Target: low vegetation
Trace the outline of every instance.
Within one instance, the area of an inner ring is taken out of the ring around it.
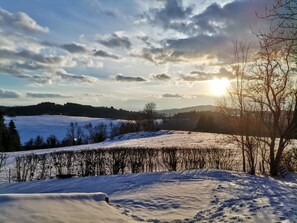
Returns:
[[[73,151],[62,151],[43,154],[32,154],[16,157],[16,163],[13,172],[13,180],[20,181],[43,180],[53,178],[57,176],[60,178],[64,176],[74,176],[79,177],[120,174],[153,172],[166,171],[179,171],[191,169],[202,169],[206,168],[213,169],[240,170],[240,163],[237,159],[238,155],[237,151],[233,149],[209,148],[181,148],[177,147],[161,148],[141,148],[119,147],[121,148],[100,149]]]

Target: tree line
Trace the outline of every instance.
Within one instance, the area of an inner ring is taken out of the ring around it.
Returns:
[[[57,137],[53,134],[49,136],[45,139],[39,135],[34,138],[29,139],[24,145],[21,149],[28,150],[51,148],[78,145],[96,143],[102,142],[108,138],[112,138],[120,135],[133,132],[146,131],[151,131],[160,130],[159,125],[156,120],[159,117],[156,111],[156,104],[152,102],[145,105],[143,111],[139,112],[139,115],[133,120],[120,121],[120,124],[112,124],[112,121],[108,124],[101,122],[95,125],[89,123],[84,126],[79,126],[78,123],[71,122],[67,130],[66,135],[63,140],[59,141]]]
[[[67,103],[63,105],[57,104],[50,102],[44,102],[36,105],[22,106],[7,107],[1,106],[0,109],[5,115],[10,116],[17,116],[40,115],[46,114],[53,115],[61,115],[76,116],[95,117],[106,118],[123,119],[127,119],[131,117],[137,116],[139,114],[138,112],[128,111],[121,109],[116,109],[113,107],[95,107],[88,105],[84,105],[73,103]]]

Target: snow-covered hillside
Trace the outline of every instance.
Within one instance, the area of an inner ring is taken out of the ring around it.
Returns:
[[[107,127],[110,123],[117,124],[122,120],[116,120],[101,118],[77,117],[73,116],[55,115],[43,115],[39,116],[27,116],[5,117],[6,124],[8,124],[10,120],[14,121],[17,129],[19,132],[22,144],[26,142],[31,138],[35,138],[38,135],[42,136],[45,140],[49,135],[55,135],[60,141],[65,137],[67,132],[67,128],[69,128],[71,122],[76,123],[83,128],[87,123],[92,123],[92,125],[96,125],[99,123],[103,123],[107,125]]]
[[[236,145],[225,141],[226,136],[218,134],[175,131],[157,131],[132,133],[116,137],[101,143],[60,148],[9,153],[9,158],[5,169],[2,173],[5,178],[0,185],[0,222],[24,222],[153,222],[157,223],[166,222],[281,222],[297,222],[297,176],[292,174],[285,180],[266,177],[252,176],[247,174],[216,170],[192,170],[180,172],[164,172],[102,176],[58,180],[54,179],[49,180],[15,183],[8,183],[7,177],[8,169],[14,166],[14,157],[24,154],[33,153],[37,154],[63,150],[73,150],[120,147],[145,147],[156,148],[163,147],[200,148],[209,147],[230,148],[237,149]],[[50,126],[50,120],[48,125],[40,127],[36,124],[37,132]],[[103,200],[107,195],[110,199],[110,205]],[[56,122],[52,130],[56,129]]]
[[[30,153],[38,154],[47,153],[57,151],[82,150],[87,149],[107,148],[122,147],[132,147],[157,148],[164,147],[197,148],[209,148],[213,147],[220,148],[232,148],[237,149],[238,145],[231,143],[228,139],[228,135],[218,134],[213,133],[191,132],[182,131],[166,130],[160,130],[162,131],[148,132],[139,132],[126,134],[118,136],[100,143],[90,144],[75,146],[63,147],[46,149],[27,151],[13,152],[8,154],[11,157],[13,157],[25,154],[32,154]],[[291,142],[293,143],[288,146],[288,148],[296,146],[297,142],[295,139]]]
[[[85,149],[107,148],[120,147],[148,147],[152,148],[169,147],[177,147],[196,148],[213,147],[228,148],[236,146],[225,141],[224,135],[220,134],[208,133],[191,132],[191,133],[183,131],[176,131],[160,130],[162,131],[150,132],[139,132],[126,134],[118,136],[100,143],[75,146],[63,147],[56,148],[26,151],[14,152],[10,153],[9,152],[10,156],[14,156],[33,153],[38,154],[51,152],[56,151],[80,150]]]
[[[297,188],[296,177],[292,176],[290,181],[284,181],[266,177],[251,176],[246,174],[225,171],[211,170],[193,170],[181,172],[136,174],[92,177],[61,180],[52,180],[4,184],[0,184],[0,222],[23,222],[160,222],[282,222],[297,222]],[[98,192],[106,193],[110,198],[110,206],[96,198]]]

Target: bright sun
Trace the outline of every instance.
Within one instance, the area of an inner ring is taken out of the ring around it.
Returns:
[[[227,78],[223,78],[221,79],[215,79],[210,82],[212,92],[214,95],[221,96],[225,94],[227,89],[229,85],[229,80]]]

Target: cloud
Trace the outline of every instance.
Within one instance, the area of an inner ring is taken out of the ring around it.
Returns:
[[[144,47],[139,55],[133,55],[140,57],[157,64],[161,64],[171,62],[192,62],[193,60],[202,59],[209,64],[227,64],[232,62],[233,48],[233,40],[248,40],[254,43],[251,47],[252,52],[257,44],[257,37],[251,31],[265,30],[268,24],[267,20],[260,19],[256,16],[256,12],[260,13],[265,9],[265,5],[272,2],[268,0],[259,1],[257,0],[247,0],[235,1],[222,5],[215,3],[208,6],[205,10],[196,13],[192,6],[183,6],[182,2],[177,0],[166,0],[164,3],[164,8],[150,8],[142,17],[146,17],[148,22],[161,27],[165,30],[171,29],[176,31],[180,34],[160,40],[159,45]]]
[[[60,78],[64,80],[76,81],[88,83],[92,84],[97,82],[97,78],[89,76],[83,75],[76,75],[69,73],[65,71],[58,71],[55,76]]]
[[[153,77],[155,80],[166,81],[171,79],[172,78],[168,75],[164,73],[156,75],[153,76]]]
[[[141,77],[130,77],[119,75],[118,74],[115,78],[116,81],[129,82],[143,82],[147,81],[147,80]]]
[[[20,98],[21,96],[21,94],[15,91],[0,89],[0,98]]]
[[[232,79],[233,77],[232,72],[228,71],[226,68],[222,67],[221,67],[219,71],[220,72],[214,73],[207,73],[200,71],[193,71],[188,75],[180,75],[180,76],[182,80],[191,82],[198,81],[212,80],[217,78],[218,79],[225,78]]]
[[[85,46],[74,43],[70,43],[72,44],[64,44],[60,46],[61,48],[66,50],[71,53],[87,53],[88,51]]]
[[[116,33],[113,33],[111,36],[105,39],[98,39],[98,42],[107,47],[113,48],[118,47],[129,49],[130,49],[132,45],[128,37],[126,36],[121,36]]]
[[[8,50],[4,49],[0,49],[0,59],[9,60],[11,61],[18,60],[32,61],[36,62],[50,65],[51,64],[59,64],[63,62],[63,57],[59,56],[48,56],[48,57],[41,54],[37,53],[24,49],[23,49],[19,51]]]
[[[104,8],[104,4],[102,5],[99,1],[95,0],[85,0],[84,2],[91,7],[89,8],[93,10],[97,13],[101,15],[103,14],[107,16],[115,18],[117,17],[117,13],[114,11],[113,10]]]
[[[45,56],[39,53],[37,53],[27,50],[23,49],[19,51],[8,50],[4,49],[0,49],[0,72],[5,74],[12,75],[19,78],[24,78],[34,83],[41,84],[49,84],[56,80],[55,73],[63,68],[60,67],[69,66],[73,66],[73,64],[69,64],[68,58],[64,56]]]
[[[144,13],[142,17],[152,24],[157,25],[165,29],[171,29],[188,35],[189,36],[194,36],[203,34],[206,35],[222,34],[239,37],[245,37],[246,33],[250,35],[250,30],[251,26],[256,26],[259,24],[263,24],[263,20],[259,19],[256,15],[256,11],[259,12],[265,10],[265,4],[271,4],[271,0],[264,0],[260,1],[256,0],[249,0],[233,1],[223,5],[216,3],[211,4],[201,12],[195,14],[193,5],[186,7],[183,6],[182,1],[176,0],[166,0],[165,3],[164,8],[151,8],[146,12]]]
[[[110,53],[102,50],[96,50],[94,54],[94,56],[104,57],[106,58],[117,59],[115,60],[121,59],[121,57]]]
[[[34,32],[37,33],[45,33],[49,32],[49,28],[38,25],[37,22],[25,13],[23,12],[12,13],[0,7],[0,24],[1,28],[6,28],[4,29],[10,30],[15,29],[19,31],[24,31],[30,33]]]
[[[183,98],[181,95],[177,94],[171,94],[165,93],[167,94],[163,94],[162,97],[165,98]]]
[[[223,33],[230,36],[239,37],[245,37],[246,39],[246,34],[250,35],[250,28],[260,25],[260,26],[264,25],[265,21],[260,19],[256,16],[256,12],[260,12],[264,10],[266,5],[271,3],[271,1],[267,0],[260,1],[256,0],[243,0],[239,1],[233,1],[229,3],[222,6],[216,3],[214,3],[207,7],[203,12],[192,17],[192,24],[196,26],[196,31],[200,32],[215,34],[219,33]]]
[[[183,21],[190,17],[192,13],[192,8],[190,7],[184,8],[181,0],[166,0],[165,3],[164,7],[160,9],[158,8],[153,8],[148,11],[148,13],[143,13],[143,18],[147,19],[149,22],[155,25],[159,25],[165,29],[182,29],[180,28],[186,25]]]
[[[32,93],[28,92],[27,94],[26,92],[26,96],[29,98],[69,98],[69,96],[65,96],[60,94],[52,93]]]
[[[76,43],[72,43],[70,44],[64,44],[60,46],[59,47],[65,50],[66,50],[71,53],[83,54],[98,57],[96,56],[100,57],[109,58],[119,60],[117,59],[121,59],[121,57],[117,55],[109,53],[109,52],[102,50],[93,50],[91,54],[91,50],[88,49],[84,46]]]
[[[83,96],[92,97],[101,97],[106,96],[104,94],[94,93],[87,93],[83,94]]]
[[[138,55],[134,55],[145,59],[149,61],[154,63],[159,64],[170,62],[191,62],[200,58],[206,59],[213,62],[226,63],[230,63],[232,59],[232,51],[233,47],[232,42],[227,36],[221,35],[215,35],[211,36],[205,35],[201,35],[197,36],[177,39],[167,39],[162,42],[162,47],[157,47],[143,48],[141,53]]]

